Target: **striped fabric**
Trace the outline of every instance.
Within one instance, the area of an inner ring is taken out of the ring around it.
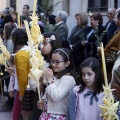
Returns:
[[[27,111],[31,111],[33,107],[34,100],[35,96],[35,92],[31,90],[27,90],[25,91],[22,101],[23,99],[22,103],[22,107],[21,110]]]

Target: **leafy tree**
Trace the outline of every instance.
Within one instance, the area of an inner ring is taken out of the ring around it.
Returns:
[[[40,3],[39,7],[43,13],[44,13],[46,18],[45,19],[45,23],[47,21],[47,17],[52,14],[53,10],[54,12],[54,7],[58,5],[61,1],[59,1],[54,4],[53,5],[53,0],[42,0],[41,5]]]

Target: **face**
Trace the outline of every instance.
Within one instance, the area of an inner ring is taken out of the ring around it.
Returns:
[[[41,50],[42,54],[45,55],[49,56],[52,50],[52,47],[50,43],[45,39],[44,38],[43,44]]]
[[[95,84],[95,72],[93,71],[92,70],[90,67],[84,67],[84,69],[83,67],[81,71],[82,75],[82,79],[86,85],[89,89],[94,89],[94,84],[95,86],[94,82]]]
[[[64,70],[65,70],[65,68],[69,66],[69,60],[68,62],[64,62],[63,57],[58,53],[54,53],[53,55],[52,53],[51,63],[50,63],[54,72],[58,73]]]
[[[16,20],[16,16],[17,15],[13,14],[11,15],[14,21]]]
[[[113,19],[115,15],[114,11],[110,9],[109,9],[107,14],[108,16],[109,21],[113,20]]]
[[[81,23],[81,19],[80,16],[76,16],[76,21],[78,26],[79,25],[80,27]]]
[[[60,16],[56,16],[55,20],[57,24],[58,23],[62,20],[61,19]]]
[[[23,9],[22,13],[23,11],[23,15],[26,15],[28,13],[29,9],[27,9],[27,6],[24,6]]]
[[[92,16],[90,19],[91,21],[90,22],[92,27],[95,28],[98,26],[99,20],[94,20],[94,18]]]

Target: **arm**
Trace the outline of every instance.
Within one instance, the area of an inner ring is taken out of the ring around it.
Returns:
[[[8,40],[6,44],[6,47],[10,54],[14,53],[13,52],[13,50],[14,44],[13,46],[12,40]]]
[[[46,89],[47,96],[51,98],[53,100],[51,101],[57,102],[64,98],[70,91],[75,85],[75,81],[73,77],[69,76],[64,76],[60,79],[60,83],[57,87],[55,84],[55,83],[50,84]]]
[[[75,120],[75,117],[76,113],[75,115],[76,107],[76,98],[77,100],[75,93],[74,94],[73,89],[70,93],[68,100],[68,105],[67,116],[66,120]]]
[[[117,28],[114,22],[113,21],[111,25],[109,29],[108,27],[107,36],[107,43],[111,40],[113,36],[115,31]]]
[[[10,81],[8,89],[8,92],[13,91],[14,91],[14,88],[15,78],[12,74],[10,77]]]
[[[115,35],[114,36],[109,42],[106,46],[104,52],[105,52],[105,56],[109,56],[107,55],[112,53],[111,52],[115,51],[119,51],[120,49],[120,41],[119,40],[120,36],[120,32],[119,32]]]

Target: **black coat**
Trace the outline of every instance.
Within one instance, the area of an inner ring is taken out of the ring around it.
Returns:
[[[97,53],[98,55],[97,51],[97,47],[101,44],[99,43],[103,42],[104,48],[106,46],[107,34],[105,27],[104,27],[101,25],[99,25],[97,30],[96,30],[90,35],[88,39],[88,43],[86,45],[86,51],[85,56],[88,57],[92,57],[90,56],[98,58],[97,57]],[[98,38],[102,37],[101,38],[101,39]],[[104,35],[103,33],[104,30]]]
[[[116,25],[114,21],[112,21],[107,31],[107,43],[110,41],[113,36],[116,29],[117,29]],[[106,29],[107,27],[107,26],[109,23],[109,21],[108,21],[105,26]]]
[[[71,34],[68,39],[69,44],[74,45],[79,39],[79,35],[81,31],[83,28],[83,27],[76,25],[72,30]]]

